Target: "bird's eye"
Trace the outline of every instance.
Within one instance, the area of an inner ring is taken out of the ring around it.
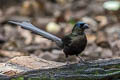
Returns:
[[[80,24],[80,26],[84,26],[84,24]]]

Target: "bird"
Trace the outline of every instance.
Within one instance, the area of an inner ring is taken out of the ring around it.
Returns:
[[[59,48],[63,50],[63,51],[65,55],[67,63],[68,61],[68,57],[74,55],[79,58],[79,62],[84,62],[84,60],[78,55],[81,54],[83,52],[87,44],[87,38],[85,32],[85,30],[89,28],[88,24],[81,21],[79,21],[74,25],[72,30],[70,34],[66,35],[62,38],[60,38],[52,34],[38,28],[33,25],[29,22],[21,21],[22,22],[14,21],[9,21],[9,23],[17,25],[21,27],[22,28],[32,31],[32,32],[41,36],[48,39],[49,40],[51,40],[56,43]]]

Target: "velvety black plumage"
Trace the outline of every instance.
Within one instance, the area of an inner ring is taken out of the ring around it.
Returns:
[[[70,34],[63,37],[62,39],[55,36],[36,27],[30,23],[26,22],[21,22],[9,21],[9,22],[20,26],[25,29],[29,30],[46,38],[55,42],[56,42],[57,45],[62,49],[66,56],[67,57],[70,55],[75,55],[77,56],[85,49],[87,42],[86,36],[84,32],[86,28],[87,30],[88,26],[86,23],[82,22],[77,22],[73,28],[71,33]]]
[[[69,54],[70,55],[74,55],[78,56],[78,54],[79,54],[85,49],[87,42],[87,40],[85,34],[81,35],[79,35],[75,36],[71,34],[72,35],[68,35],[66,36],[62,39],[64,46],[63,50],[67,58]]]
[[[69,55],[74,55],[78,56],[85,48],[87,44],[87,40],[86,36],[84,32],[85,29],[88,28],[88,25],[82,22],[78,22],[74,27],[71,34],[67,35],[66,36],[62,38],[62,41],[64,46],[63,50],[67,58]]]

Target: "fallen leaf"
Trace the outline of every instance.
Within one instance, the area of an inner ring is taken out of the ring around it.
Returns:
[[[23,56],[24,54],[20,52],[14,51],[1,50],[0,51],[0,56],[3,56],[11,58],[14,57],[19,56]]]

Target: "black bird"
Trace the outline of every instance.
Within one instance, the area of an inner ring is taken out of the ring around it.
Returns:
[[[56,42],[57,45],[62,49],[63,49],[64,54],[65,52],[66,59],[67,59],[69,55],[75,55],[81,59],[79,60],[82,60],[78,55],[84,50],[87,44],[87,39],[84,31],[86,30],[84,29],[88,29],[88,24],[87,24],[83,22],[77,22],[74,26],[71,33],[70,34],[65,36],[61,39],[62,38],[56,37],[56,36],[42,30],[36,27],[30,23],[28,22],[23,22],[9,21],[10,23],[18,25],[25,29],[32,31],[32,32],[42,36],[46,38],[55,42]]]

